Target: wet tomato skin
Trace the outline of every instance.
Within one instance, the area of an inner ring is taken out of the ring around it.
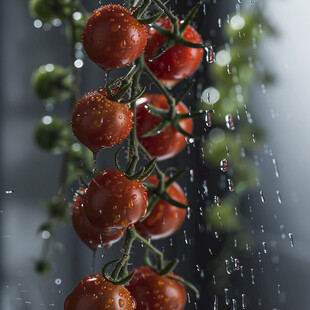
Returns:
[[[175,45],[168,49],[160,56],[152,61],[149,60],[153,54],[165,43],[166,39],[163,35],[157,32],[154,28],[150,28],[149,32],[147,45],[145,49],[145,59],[148,66],[160,81],[166,86],[172,86],[181,80],[191,75],[195,72],[202,60],[203,53],[203,49],[199,48],[192,48],[179,45]],[[195,43],[202,43],[202,39],[192,26],[187,26],[183,36],[185,40]],[[168,18],[160,18],[157,22],[158,25],[166,29],[172,29],[172,24]]]
[[[186,300],[186,291],[184,285],[181,283],[155,273],[148,267],[143,266],[136,269],[136,273],[127,288],[135,299],[137,303],[137,310],[163,309],[168,310],[182,310],[185,308]],[[181,278],[171,274],[168,275],[179,279]]]
[[[111,236],[103,235],[100,238],[100,232],[95,228],[91,224],[87,218],[86,218],[83,206],[83,199],[80,195],[76,195],[73,202],[72,211],[72,220],[73,226],[76,232],[79,237],[90,249],[95,250],[99,247],[103,246],[104,247],[109,247],[111,246],[122,238],[124,231],[121,230],[115,234]],[[82,194],[84,191],[81,191]]]
[[[172,205],[165,200],[161,199],[155,205],[148,217],[142,222],[138,222],[135,226],[138,232],[145,238],[154,240],[166,238],[170,236],[176,232],[180,228],[184,221],[186,216],[187,211],[186,210]],[[175,200],[187,206],[187,200],[183,191],[181,187],[175,182],[167,189],[168,195]],[[153,185],[158,185],[158,180],[156,175],[152,175],[147,178],[148,182]]]
[[[85,215],[94,227],[104,234],[113,235],[121,229],[127,228],[129,225],[134,224],[141,219],[141,217],[145,215],[148,203],[147,192],[141,181],[134,180],[130,180],[121,172],[114,170],[107,170],[102,172],[92,180],[85,195],[84,206]]]
[[[67,298],[64,305],[64,310],[88,310],[86,309],[103,310],[109,309],[112,310],[132,310],[136,309],[136,302],[127,289],[119,285],[115,285],[105,280],[101,274],[95,274],[97,275],[88,276],[79,282],[79,283],[73,291]]]
[[[140,23],[133,17],[128,9],[119,5],[105,5],[94,11],[94,12],[86,24],[82,34],[82,41],[84,48],[90,59],[103,69],[107,71],[117,68],[129,65],[142,54],[147,42],[147,26]]]
[[[128,105],[123,104],[110,100],[105,94],[105,89],[100,89],[100,90],[87,93],[78,101],[73,112],[71,124],[74,134],[80,142],[90,149],[93,153],[97,153],[100,149],[114,146],[121,143],[127,137],[131,130],[133,125],[133,118],[134,114]]]
[[[145,105],[149,103],[156,108],[166,109],[170,108],[164,95],[157,94],[148,94],[139,99],[141,104],[137,105],[136,111],[137,121],[137,131],[138,139],[149,153],[158,160],[163,160],[174,157],[177,154],[186,146],[186,137],[180,133],[173,127],[169,126],[159,133],[153,136],[144,138],[142,136],[156,127],[161,122],[160,118],[149,113]],[[193,127],[193,122],[190,118],[179,121],[179,125],[187,132],[192,133]],[[189,111],[187,107],[181,102],[176,107],[176,113],[188,113]]]

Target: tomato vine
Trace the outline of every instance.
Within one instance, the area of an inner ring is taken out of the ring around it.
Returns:
[[[71,54],[70,83],[64,87],[71,95],[70,114],[73,109],[72,126],[75,137],[96,156],[101,149],[114,146],[123,142],[128,134],[128,164],[124,170],[118,162],[118,156],[122,148],[117,151],[115,157],[116,170],[92,171],[97,174],[89,184],[84,183],[84,189],[78,189],[75,205],[80,211],[72,214],[81,217],[80,226],[88,220],[86,230],[80,237],[92,248],[87,238],[82,238],[88,233],[97,231],[100,238],[101,247],[105,245],[106,239],[126,229],[126,235],[123,255],[118,259],[108,263],[103,267],[102,276],[93,276],[99,282],[109,282],[118,287],[128,285],[135,276],[136,271],[128,272],[128,263],[132,246],[135,240],[139,240],[145,246],[145,261],[150,271],[168,280],[169,285],[178,286],[181,290],[186,285],[198,294],[198,290],[190,283],[171,274],[178,263],[178,258],[167,262],[163,254],[138,232],[134,226],[137,223],[147,221],[158,204],[167,208],[187,209],[186,197],[182,201],[175,182],[187,169],[176,171],[173,176],[168,178],[157,162],[174,156],[186,146],[186,139],[196,139],[192,132],[192,119],[207,114],[202,110],[190,112],[181,101],[188,91],[190,85],[177,97],[172,96],[167,86],[175,85],[194,73],[202,60],[203,48],[210,45],[202,42],[201,37],[190,25],[201,5],[197,3],[182,22],[160,0],[128,2],[128,7],[117,5],[106,5],[99,8],[89,17],[79,1],[65,1],[57,0],[52,7],[54,11],[51,16],[66,19],[71,35]],[[79,100],[79,75],[76,66],[76,34],[78,27],[74,17],[74,12],[82,11],[87,22],[82,31],[82,42],[87,55],[101,68],[108,71],[133,64],[127,75],[108,81],[104,88],[87,93]],[[72,136],[68,135],[67,146],[64,150],[63,161],[58,192],[54,204],[50,204],[50,211],[51,220],[40,229],[51,231],[54,224],[67,216],[68,209],[66,203],[65,190],[70,175],[71,149],[67,147],[75,143]],[[162,95],[145,95],[140,83],[142,73],[155,85]],[[77,290],[92,279],[87,278],[81,282],[72,294],[68,296],[65,305],[66,310],[77,309],[78,305],[76,298]],[[146,118],[137,103],[138,99],[152,118],[152,128],[143,131],[140,120],[146,122]],[[128,302],[124,309],[136,309],[134,303],[129,299],[119,299],[118,305],[122,308]],[[129,285],[129,290],[137,301],[137,309],[142,309],[145,302]],[[33,15],[40,17],[37,4],[40,0],[31,0]],[[46,252],[38,262],[37,269],[44,271]],[[149,8],[153,3],[160,11],[151,16]],[[55,79],[54,87],[58,89],[64,77],[60,76]],[[160,138],[163,145],[154,150],[156,136]],[[185,297],[182,303],[172,309],[183,309],[185,305]],[[84,298],[90,306],[99,301],[90,301],[89,296]],[[169,234],[175,232],[183,222],[179,222]],[[105,297],[98,298],[103,306],[107,303]],[[159,308],[162,301],[156,296],[152,296],[157,302]],[[113,309],[119,309],[115,304],[115,300],[111,297]],[[107,295],[102,287],[102,294],[95,292],[96,296]],[[164,221],[163,210],[153,216],[161,216]],[[153,264],[150,254],[156,258],[156,264]],[[115,264],[110,274],[107,269]],[[150,178],[156,175],[156,180],[152,182]],[[85,168],[84,175],[90,172]],[[173,297],[170,303],[176,303]],[[144,228],[140,224],[139,231]],[[144,159],[142,164],[140,154]],[[76,221],[75,228],[79,227]]]

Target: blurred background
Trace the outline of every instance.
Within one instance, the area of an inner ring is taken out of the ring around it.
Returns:
[[[212,126],[203,121],[196,123],[196,133],[204,136],[201,142],[191,144],[176,158],[161,165],[182,167],[186,164],[193,172],[180,181],[188,195],[192,211],[183,228],[169,240],[155,243],[170,257],[178,256],[182,259],[177,271],[202,289],[199,301],[192,294],[186,309],[265,309],[276,310],[307,309],[310,301],[308,290],[309,284],[310,237],[308,198],[308,170],[307,161],[309,150],[307,135],[309,131],[307,90],[310,72],[309,52],[310,40],[300,32],[309,27],[308,9],[310,4],[303,0],[217,0],[206,0],[194,26],[206,40],[211,40],[217,56],[215,64],[206,59],[197,72],[197,84],[184,102],[194,109],[198,107],[216,111],[211,114]],[[36,273],[34,266],[40,255],[44,241],[38,231],[40,225],[48,220],[48,214],[43,202],[50,200],[56,193],[61,167],[61,154],[55,155],[40,149],[34,141],[33,133],[43,116],[50,115],[65,118],[68,110],[68,103],[43,106],[31,87],[31,75],[39,66],[51,63],[68,66],[70,62],[70,51],[64,26],[56,23],[53,27],[35,22],[29,14],[27,0],[4,1],[0,3],[0,36],[3,42],[0,48],[1,161],[0,252],[0,308],[5,310],[38,309],[62,309],[64,300],[78,282],[90,272],[93,254],[75,235],[70,222],[57,225],[47,254],[52,270],[47,276]],[[85,57],[81,73],[81,93],[104,86],[107,76]],[[103,263],[119,255],[122,244],[118,244],[109,249],[96,251],[96,271],[100,272]],[[99,153],[99,167],[113,167],[113,150]],[[170,4],[182,16],[196,2],[179,0]],[[82,1],[89,12],[99,6],[98,0]],[[225,174],[220,168],[220,162],[228,157],[229,171]],[[138,259],[141,249],[137,244],[134,255],[134,265],[143,264]],[[232,116],[235,128],[227,123],[226,116]],[[71,197],[78,184],[73,184],[67,194]],[[228,178],[236,182],[233,189],[227,186]],[[182,88],[178,85],[172,92],[176,93]],[[230,157],[226,152],[229,145]]]

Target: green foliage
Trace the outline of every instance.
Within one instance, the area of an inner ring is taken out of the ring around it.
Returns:
[[[32,85],[37,96],[42,100],[51,99],[57,102],[64,100],[70,97],[71,94],[70,89],[73,85],[73,81],[69,71],[63,67],[58,65],[48,64],[42,66],[33,73],[32,80]]]
[[[66,18],[70,12],[71,11],[70,4],[70,0],[30,0],[29,5],[29,10],[32,17],[40,20],[43,22],[50,22],[54,19],[58,18],[62,20]]]
[[[71,208],[71,203],[67,203],[69,202],[63,197],[59,196],[54,196],[52,200],[48,202],[47,201],[47,206],[49,214],[51,220],[63,221],[67,221],[69,219]]]
[[[68,126],[65,126],[62,120],[48,116],[44,116],[39,123],[35,131],[34,137],[36,142],[42,149],[56,153],[60,153],[64,151],[68,148],[69,141],[68,140],[70,133]]]

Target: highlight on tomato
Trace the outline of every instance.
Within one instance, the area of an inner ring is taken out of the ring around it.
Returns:
[[[168,49],[160,56],[151,61],[149,60],[166,41],[166,37],[151,27],[148,34],[147,44],[145,50],[145,58],[147,65],[155,75],[165,86],[170,87],[187,77],[193,74],[201,63],[203,54],[203,48],[195,48],[179,45],[175,45]],[[202,39],[192,26],[188,25],[185,30],[183,37],[184,39],[193,43],[202,43]],[[156,23],[161,27],[170,30],[172,29],[172,24],[169,18],[160,18]],[[180,26],[183,21],[179,21]]]
[[[112,235],[132,224],[136,223],[145,215],[148,203],[147,191],[140,180],[129,180],[124,173],[114,170],[107,170],[102,172],[92,180],[89,185],[84,198],[84,207],[85,215],[94,227],[104,234]]]
[[[142,137],[147,133],[156,127],[161,122],[160,118],[151,114],[148,110],[146,106],[148,104],[160,109],[164,109],[168,110],[169,106],[166,97],[160,94],[147,94],[140,98],[136,107],[137,129],[137,133],[138,139],[151,156],[156,157],[159,161],[171,158],[180,153],[187,144],[185,136],[176,130],[173,126],[169,126],[156,135],[148,137]],[[181,128],[187,132],[192,134],[193,128],[193,120],[190,118],[178,121]],[[189,111],[185,104],[180,102],[175,106],[176,113],[188,113]]]
[[[184,209],[176,207],[161,198],[155,205],[150,213],[146,219],[141,222],[138,222],[135,226],[138,232],[145,238],[154,240],[166,238],[170,236],[176,232],[180,228],[184,221],[186,216],[187,211]],[[181,187],[175,182],[167,188],[167,194],[173,199],[187,206],[187,200],[183,191]],[[158,185],[158,179],[156,175],[152,175],[147,178],[148,182],[153,185]]]
[[[114,146],[123,142],[129,134],[133,125],[133,118],[134,114],[129,105],[110,100],[105,94],[104,88],[97,91],[92,91],[84,95],[77,103],[74,109],[71,122],[73,131],[78,140],[96,154],[100,149]]]
[[[101,274],[94,275],[88,276],[79,282],[79,283],[73,291],[67,298],[64,305],[64,310],[84,310],[89,309],[104,310],[108,309],[119,310],[132,310],[136,309],[136,301],[132,296],[127,289],[122,286],[113,284],[105,280]]]
[[[88,57],[104,70],[109,71],[121,67],[129,65],[142,54],[147,42],[147,26],[140,23],[136,18],[132,16],[130,11],[123,6],[117,5],[105,5],[95,10],[85,26],[82,35],[82,42]]]
[[[99,247],[111,247],[115,243],[119,241],[123,236],[123,231],[121,230],[115,234],[111,236],[104,235],[100,233],[101,232],[94,228],[86,217],[83,207],[83,199],[80,195],[76,195],[73,202],[72,211],[72,221],[75,231],[80,238],[90,249],[95,250]],[[80,193],[84,195],[84,190],[81,190]]]
[[[184,310],[186,301],[186,290],[183,284],[173,279],[182,279],[172,274],[168,274],[167,277],[159,275],[146,266],[141,267],[137,268],[134,276],[127,288],[131,294],[135,299],[137,303],[137,310],[162,309]]]

